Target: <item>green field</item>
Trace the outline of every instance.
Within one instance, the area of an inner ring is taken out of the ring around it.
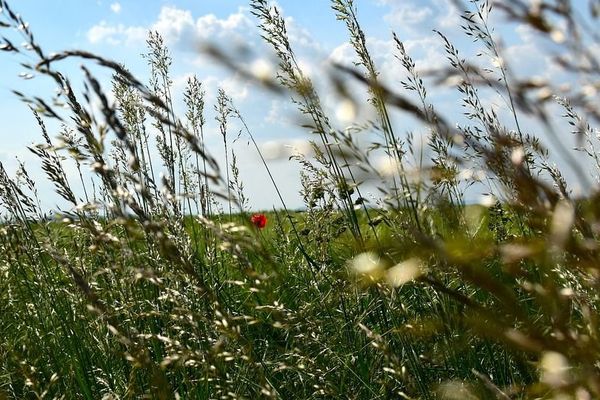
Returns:
[[[263,152],[227,92],[220,90],[215,108],[226,160],[214,160],[204,146],[205,108],[202,79],[190,79],[184,93],[171,93],[169,52],[158,33],[149,34],[147,56],[152,78],[147,85],[134,78],[123,66],[82,51],[46,55],[23,20],[3,1],[0,22],[6,31],[23,35],[29,47],[4,51],[29,57],[29,69],[61,86],[60,104],[18,92],[40,124],[41,144],[30,149],[39,159],[44,176],[64,202],[59,211],[44,210],[34,175],[23,164],[13,176],[0,166],[0,399],[317,399],[600,399],[599,281],[600,277],[600,195],[593,185],[577,197],[538,137],[551,134],[554,124],[544,107],[549,98],[531,94],[561,86],[511,78],[508,60],[493,71],[494,89],[506,97],[511,119],[504,122],[479,94],[483,72],[465,60],[441,33],[451,70],[442,72],[462,78],[456,89],[471,125],[457,125],[451,118],[438,115],[410,56],[395,36],[397,58],[405,73],[403,88],[392,88],[379,81],[351,0],[333,0],[331,6],[348,30],[359,64],[332,77],[343,97],[346,82],[363,85],[377,120],[360,129],[367,146],[350,132],[333,128],[315,86],[300,70],[287,36],[284,17],[262,0],[249,2],[265,38],[279,58],[278,76],[269,81],[248,75],[278,96],[282,90],[305,116],[314,154],[289,161],[301,164],[303,209],[290,210],[282,196],[275,210],[250,210],[231,141],[238,126],[253,151]],[[555,99],[559,117],[580,135],[583,152],[563,151],[588,176],[598,173],[595,98],[573,96]],[[580,20],[570,9],[521,9],[513,17],[545,36],[555,39],[555,27]],[[113,73],[112,102],[89,70],[82,94],[59,71],[62,60],[97,64]],[[464,14],[465,27],[488,53],[500,52],[487,25],[488,2],[477,1]],[[427,151],[415,152],[414,137],[393,124],[392,110],[415,117],[431,136]],[[562,49],[577,58],[597,40],[583,24],[579,35],[568,36]],[[573,71],[597,85],[600,67],[590,61],[589,67]],[[394,171],[383,174],[370,163],[375,155],[388,157]],[[519,121],[524,115],[538,122],[539,133],[521,132]],[[185,98],[187,114],[176,118],[171,95]],[[480,204],[466,196],[472,189],[491,194]],[[47,121],[60,121],[71,127],[48,133]],[[377,194],[367,201],[366,184],[376,187]],[[220,53],[224,65],[243,68]],[[483,177],[465,176],[464,171],[481,171]],[[264,182],[280,191],[282,182]],[[101,112],[93,118],[93,103]]]

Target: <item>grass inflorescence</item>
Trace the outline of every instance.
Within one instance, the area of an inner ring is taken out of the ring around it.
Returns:
[[[374,120],[338,130],[314,82],[302,70],[289,40],[285,16],[265,0],[250,0],[250,9],[265,40],[279,60],[275,79],[255,76],[213,47],[208,53],[277,96],[288,96],[305,119],[313,154],[292,157],[300,166],[302,211],[290,210],[251,127],[226,91],[220,88],[213,109],[225,157],[222,163],[211,155],[205,141],[209,108],[202,79],[189,77],[184,93],[172,93],[171,56],[158,31],[148,34],[149,83],[140,82],[123,65],[77,49],[49,55],[39,46],[29,26],[4,0],[0,0],[0,27],[27,42],[22,48],[3,36],[0,51],[29,59],[25,66],[37,79],[50,78],[60,89],[52,100],[15,92],[30,108],[44,140],[28,149],[41,161],[42,172],[64,203],[60,210],[44,211],[36,180],[23,162],[13,177],[0,165],[0,398],[159,398],[291,398],[520,399],[533,398],[590,399],[600,397],[598,299],[600,212],[596,122],[600,122],[596,96],[583,95],[577,86],[565,93],[560,83],[517,78],[490,26],[489,13],[497,12],[526,25],[562,49],[555,63],[597,89],[600,64],[591,44],[599,37],[588,21],[597,21],[598,3],[590,1],[590,15],[581,16],[568,1],[507,2],[473,1],[462,12],[462,29],[495,63],[491,69],[464,58],[443,31],[435,31],[447,55],[447,65],[438,70],[420,71],[398,35],[392,33],[395,57],[404,74],[399,84],[384,81],[372,57],[353,0],[331,0],[332,13],[347,29],[356,57],[355,67],[336,65],[330,79],[348,108],[358,107],[351,88],[364,88]],[[256,151],[278,196],[276,209],[255,213],[250,207],[233,144],[242,134]],[[455,120],[439,114],[426,83],[454,83],[465,114]],[[564,163],[589,184],[578,198],[540,136],[562,149]],[[401,134],[393,116],[398,113],[415,119],[428,134],[427,145],[418,149],[416,133]],[[84,89],[77,92],[59,67],[70,58],[83,61]],[[556,123],[556,109],[577,138],[579,154],[564,148],[562,125]],[[509,118],[501,117],[486,99],[490,91],[504,99]],[[94,76],[91,64],[111,71],[113,87],[107,88]],[[175,114],[173,102],[180,94],[187,109],[182,119]],[[468,200],[473,191],[486,194],[480,205]],[[373,159],[384,156],[389,169],[376,168]],[[532,132],[525,119],[536,121],[540,132]],[[56,136],[46,127],[59,125]]]

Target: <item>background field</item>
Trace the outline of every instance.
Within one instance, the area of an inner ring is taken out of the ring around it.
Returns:
[[[263,0],[249,2],[251,13],[278,62],[275,75],[261,75],[215,47],[205,48],[206,56],[277,98],[290,99],[310,140],[310,153],[292,155],[288,161],[300,166],[301,210],[291,209],[262,146],[227,90],[220,89],[213,105],[207,103],[201,77],[190,77],[182,94],[174,92],[170,73],[171,55],[158,31],[147,33],[148,82],[141,82],[122,65],[81,49],[49,54],[36,42],[34,31],[10,5],[1,0],[2,55],[23,60],[24,78],[45,79],[59,88],[55,94],[14,92],[39,123],[40,144],[28,148],[63,204],[55,210],[46,209],[36,174],[22,162],[14,175],[0,166],[0,399],[43,398],[110,399],[133,398],[228,398],[591,399],[600,397],[598,306],[600,205],[598,197],[598,78],[600,71],[597,20],[600,4],[591,0],[586,9],[566,1],[456,3],[463,22],[459,29],[480,47],[480,56],[466,60],[442,31],[435,32],[448,57],[441,68],[421,71],[397,35],[392,35],[396,60],[404,75],[393,83],[380,78],[352,0],[332,0],[329,5],[348,32],[356,65],[335,65],[323,72],[338,99],[336,111],[325,106],[317,87],[299,65],[280,10]],[[489,20],[494,13],[525,25],[550,44],[547,61],[564,72],[564,80],[548,81],[516,75]],[[265,168],[261,185],[274,189],[278,206],[268,211],[250,208],[234,143],[243,140]],[[432,90],[453,87],[463,114],[443,116],[430,101]],[[214,158],[205,143],[208,109],[215,116],[223,157]],[[74,86],[60,65],[72,61],[83,63],[84,84]],[[397,115],[410,117],[420,128],[406,133]],[[331,112],[349,119],[346,128],[336,128]],[[183,98],[187,110],[176,116],[174,98]],[[367,122],[355,120],[366,108],[374,117]],[[110,82],[94,76],[98,69],[113,76]],[[256,216],[266,217],[266,226],[258,226]],[[575,196],[571,176],[580,188]]]

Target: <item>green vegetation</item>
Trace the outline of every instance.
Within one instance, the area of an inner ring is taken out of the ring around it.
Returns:
[[[573,198],[567,182],[536,135],[522,130],[521,118],[535,119],[546,136],[559,138],[551,112],[558,105],[593,164],[597,162],[597,97],[575,92],[553,99],[562,82],[516,79],[489,29],[490,4],[475,0],[464,13],[464,31],[482,46],[482,53],[501,61],[489,72],[466,60],[440,31],[450,64],[440,80],[454,79],[470,124],[460,125],[436,112],[413,61],[395,34],[396,56],[405,73],[401,88],[388,87],[380,80],[351,0],[330,1],[339,20],[346,25],[358,62],[356,69],[340,68],[332,78],[343,97],[350,82],[363,84],[377,119],[367,126],[340,131],[334,127],[311,80],[300,70],[286,33],[284,18],[264,0],[250,1],[253,15],[279,60],[278,78],[272,81],[240,71],[274,92],[292,97],[312,134],[313,157],[299,156],[305,211],[290,211],[281,197],[281,210],[267,212],[264,229],[248,208],[230,135],[236,123],[260,154],[251,129],[224,90],[220,90],[215,110],[227,160],[221,166],[204,148],[205,116],[204,90],[200,79],[190,78],[184,94],[171,93],[170,56],[158,32],[149,33],[147,58],[152,80],[145,86],[120,65],[80,50],[48,55],[37,44],[28,25],[2,0],[1,28],[23,36],[29,45],[18,49],[3,37],[2,51],[27,56],[29,69],[54,81],[62,89],[54,102],[17,93],[31,108],[41,127],[43,143],[29,149],[39,157],[46,176],[69,207],[50,218],[41,209],[36,184],[23,164],[12,178],[0,163],[0,205],[5,217],[0,229],[0,399],[43,398],[105,399],[146,398],[233,398],[578,399],[600,398],[599,263],[600,200],[596,189],[590,187],[584,198]],[[598,40],[593,28],[584,23],[596,15],[578,16],[565,0],[535,8],[515,0],[499,3],[500,11],[556,42],[561,29],[562,66],[597,89],[600,66],[590,44]],[[77,58],[112,71],[114,105],[87,67],[85,93],[77,94],[59,69],[61,61]],[[399,111],[418,119],[430,135],[428,152],[415,152],[413,135],[400,135],[391,115]],[[511,116],[506,125],[480,95],[483,86],[503,96]],[[466,205],[465,193],[472,184],[490,193],[485,205]],[[371,165],[374,155],[387,155],[392,171],[384,175]],[[182,95],[188,110],[180,120],[173,111],[173,97]],[[367,201],[363,181],[368,178],[380,189],[376,200]],[[576,163],[570,149],[563,156],[586,176],[599,173]],[[57,139],[44,127],[47,119],[62,123]],[[238,65],[215,49],[211,53],[230,66]],[[482,171],[484,179],[460,174],[472,170]],[[99,100],[101,115],[94,115],[93,100]]]

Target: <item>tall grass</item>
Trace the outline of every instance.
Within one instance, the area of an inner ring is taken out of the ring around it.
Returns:
[[[304,211],[290,210],[247,121],[222,88],[214,109],[224,149],[224,164],[212,157],[206,144],[208,108],[201,78],[191,77],[182,96],[187,109],[183,120],[176,116],[170,68],[172,58],[159,33],[148,33],[149,83],[143,84],[122,65],[84,51],[68,51],[48,56],[38,44],[27,23],[3,0],[0,26],[27,43],[18,49],[7,32],[0,47],[4,52],[30,60],[25,69],[60,86],[56,99],[15,92],[30,108],[42,134],[42,143],[28,149],[40,159],[43,173],[67,206],[47,215],[32,173],[21,163],[14,177],[0,163],[0,350],[0,398],[370,398],[440,399],[475,398],[520,399],[531,398],[590,399],[600,397],[598,310],[599,218],[597,186],[591,185],[577,198],[541,139],[553,139],[568,167],[598,183],[597,129],[600,114],[590,88],[597,87],[600,66],[594,48],[598,6],[590,1],[589,15],[583,15],[568,1],[528,3],[518,0],[503,2],[474,1],[462,10],[463,31],[480,45],[482,53],[497,60],[496,69],[484,69],[480,62],[466,60],[442,31],[436,33],[447,54],[448,66],[436,71],[420,71],[397,34],[392,35],[396,58],[405,74],[398,88],[381,78],[352,0],[331,0],[332,15],[346,27],[358,61],[355,68],[337,65],[331,78],[343,101],[357,101],[349,86],[361,83],[376,118],[369,123],[338,130],[313,83],[299,66],[280,10],[261,0],[249,3],[263,37],[280,60],[276,79],[255,76],[214,48],[212,54],[247,78],[292,101],[307,118],[314,155],[292,157],[300,166]],[[589,85],[561,93],[561,83],[516,77],[488,23],[493,11],[526,25],[561,48],[556,64]],[[231,124],[240,124],[261,159],[282,207],[266,214],[269,222],[264,230],[253,225],[231,133]],[[467,119],[442,115],[432,102],[426,81],[454,82]],[[410,114],[430,133],[426,149],[417,150],[415,133],[401,136],[392,114]],[[84,89],[77,93],[59,66],[66,59],[84,60]],[[89,66],[94,63],[112,72],[113,103]],[[510,118],[501,118],[482,93],[491,89],[505,100]],[[583,153],[575,154],[564,146],[562,126],[570,126]],[[474,187],[488,194],[484,205],[469,203],[467,193]],[[374,166],[374,157],[384,155],[392,167],[384,172]],[[369,201],[365,182],[374,182],[379,192]],[[528,132],[523,119],[536,120],[540,132]],[[56,136],[47,131],[47,120],[61,126]]]

